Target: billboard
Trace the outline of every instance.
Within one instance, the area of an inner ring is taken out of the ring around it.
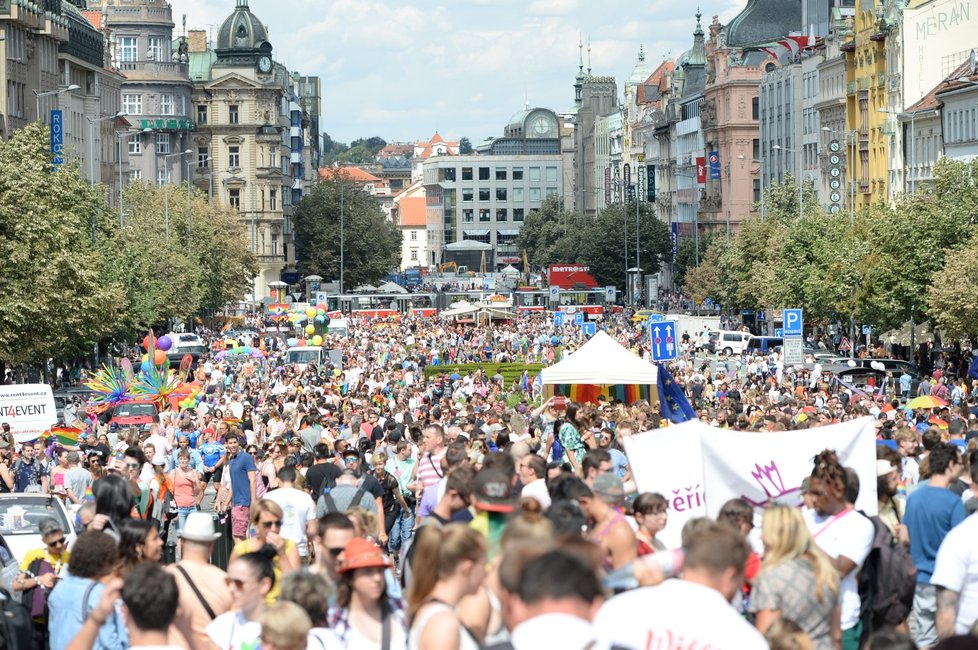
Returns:
[[[565,264],[561,265],[551,265],[548,269],[548,283],[551,288],[572,289],[586,288],[591,289],[598,287],[598,283],[590,273],[590,267],[586,265],[574,264]]]
[[[9,424],[16,441],[21,443],[35,440],[57,423],[57,413],[51,386],[47,384],[15,384],[0,386],[0,424],[5,423]]]

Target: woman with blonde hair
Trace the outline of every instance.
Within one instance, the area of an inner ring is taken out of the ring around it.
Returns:
[[[283,574],[288,574],[301,568],[297,544],[280,536],[284,513],[282,508],[272,500],[261,499],[252,507],[251,518],[252,529],[248,537],[235,545],[230,556],[229,563],[246,554],[256,552],[266,545],[270,545],[276,552],[274,560],[274,581],[267,597],[269,604],[274,603],[278,598]]]
[[[458,606],[464,597],[479,590],[486,576],[487,547],[483,537],[476,531],[462,524],[451,524],[445,527],[423,526],[417,534],[414,567],[426,567],[426,571],[415,571],[407,594],[409,619],[411,623],[407,650],[419,650],[423,648],[438,648],[442,650],[478,650],[479,643],[471,632],[465,628],[457,612]]]
[[[828,558],[817,546],[805,523],[799,509],[775,504],[765,510],[762,525],[762,536],[765,552],[761,569],[754,581],[749,611],[756,615],[755,626],[764,634],[777,619],[788,619],[797,624],[811,639],[816,650],[833,650],[839,647],[841,636],[839,604],[839,577]]]

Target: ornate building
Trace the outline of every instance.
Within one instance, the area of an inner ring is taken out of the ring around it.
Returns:
[[[215,202],[239,210],[261,269],[254,282],[253,299],[259,301],[270,296],[269,283],[285,280],[288,284],[297,279],[290,271],[295,263],[291,224],[292,209],[309,179],[303,168],[303,148],[311,145],[305,131],[311,122],[302,118],[292,79],[284,66],[274,61],[272,47],[263,24],[249,9],[247,0],[238,0],[235,9],[219,28],[215,48],[208,47],[204,31],[191,31],[189,35],[190,76],[193,83],[192,102],[196,128],[192,141],[195,186],[209,194]]]
[[[124,75],[121,92],[121,108],[130,124],[140,132],[123,141],[128,159],[128,180],[143,180],[158,184],[186,182],[189,157],[179,155],[190,148],[190,135],[194,128],[191,112],[191,83],[188,74],[188,53],[185,39],[178,40],[174,48],[172,10],[169,3],[156,0],[133,0],[124,4],[115,0],[89,0],[88,9],[101,12],[101,25],[108,33],[112,66]]]

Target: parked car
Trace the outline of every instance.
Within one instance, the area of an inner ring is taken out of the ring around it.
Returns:
[[[171,339],[172,343],[170,348],[166,353],[168,359],[172,362],[180,362],[185,354],[190,354],[195,362],[208,351],[204,342],[197,334],[191,333],[170,333],[166,335]]]
[[[53,518],[60,524],[65,533],[69,550],[75,540],[76,534],[73,515],[59,498],[53,496],[40,494],[9,493],[0,495],[0,533],[4,545],[19,562],[29,551],[45,547],[39,529],[40,522],[46,518]]]
[[[717,332],[715,348],[717,352],[722,352],[728,356],[742,354],[747,348],[752,336],[749,332],[733,331],[726,331],[722,330]]]
[[[748,351],[754,354],[768,355],[776,349],[782,348],[784,344],[784,339],[780,337],[754,336],[749,341],[747,347]]]

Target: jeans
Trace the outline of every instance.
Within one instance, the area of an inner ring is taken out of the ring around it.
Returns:
[[[413,511],[407,511],[401,510],[399,515],[396,520],[392,529],[389,534],[388,546],[389,552],[395,552],[399,550],[403,544],[410,540],[413,534],[414,523],[415,519]]]
[[[177,532],[178,532],[182,529],[189,514],[197,511],[197,506],[187,506],[185,507],[178,507]]]

